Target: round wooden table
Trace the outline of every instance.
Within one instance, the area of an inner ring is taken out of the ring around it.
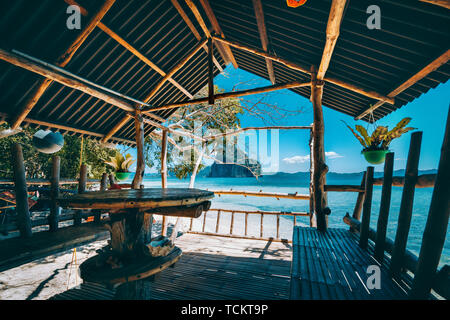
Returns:
[[[110,220],[107,225],[111,233],[110,246],[102,253],[85,261],[80,267],[80,273],[83,280],[87,281],[104,283],[117,286],[118,298],[123,299],[147,299],[150,288],[149,279],[157,273],[174,264],[181,257],[181,250],[175,246],[165,257],[152,257],[147,247],[151,239],[151,230],[152,214],[197,218],[210,207],[210,201],[214,196],[213,192],[196,189],[174,188],[148,188],[136,190],[113,190],[88,192],[64,198],[57,198],[58,205],[64,208],[83,209],[92,209],[109,212]]]

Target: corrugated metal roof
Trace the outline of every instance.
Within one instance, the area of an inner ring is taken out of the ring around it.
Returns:
[[[416,1],[370,0],[350,0],[345,11],[340,33],[327,74],[344,81],[386,95],[448,49],[450,42],[450,15],[447,9]],[[168,72],[196,46],[198,41],[169,0],[117,0],[101,22],[118,34],[164,71]],[[60,0],[30,1],[19,0],[0,2],[1,48],[15,48],[52,64],[79,32],[66,29],[66,3]],[[97,27],[74,55],[66,69],[93,82],[140,100],[144,99],[163,77]],[[331,0],[311,0],[299,8],[287,8],[285,0],[262,0],[269,43],[269,53],[303,65],[319,65],[326,38],[326,30]],[[125,116],[126,112],[103,101],[57,83],[52,83],[29,114],[29,118],[94,132],[95,140],[107,133]],[[257,48],[262,48],[251,0],[209,0],[225,38]],[[0,61],[0,113],[13,117],[42,78],[32,73]],[[323,105],[354,117],[377,101],[326,82],[323,98]],[[449,79],[450,66],[448,62],[397,96],[395,105],[385,104],[374,111],[373,116],[377,120]],[[207,53],[201,49],[173,78],[193,95],[207,84]],[[268,79],[265,58],[232,47],[233,54],[240,68]],[[189,99],[177,88],[168,81],[149,102],[157,106]],[[277,83],[296,80],[309,82],[309,76],[274,61],[274,72]],[[382,30],[369,30],[366,25],[368,6],[375,3],[381,8]],[[134,141],[134,122],[131,120],[113,135],[112,142]],[[98,10],[103,1],[78,1],[90,14]],[[181,0],[180,4],[201,35],[201,28],[187,5]],[[309,99],[309,86],[291,90]],[[200,3],[194,0],[208,26],[213,29]],[[176,110],[164,110],[155,113],[166,118]],[[226,65],[216,48],[214,54],[221,67]],[[146,123],[144,132],[148,133],[154,128]],[[215,68],[216,75],[220,72]]]

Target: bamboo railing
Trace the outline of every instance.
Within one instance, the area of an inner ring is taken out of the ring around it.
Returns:
[[[204,212],[201,218],[202,223],[201,226],[201,231],[195,231],[193,227],[193,218],[191,218],[188,233],[215,236],[221,236],[242,239],[265,240],[291,242],[291,239],[281,239],[280,234],[280,218],[283,216],[289,216],[293,217],[293,226],[297,225],[297,217],[309,217],[309,212],[294,212],[272,211],[250,210],[228,209],[214,208]],[[264,216],[276,216],[276,229],[275,234],[268,236],[264,236]],[[249,235],[248,224],[249,226],[248,219],[249,215],[260,215],[259,224],[259,236],[253,236]],[[235,217],[237,214],[244,215],[244,234],[235,234]],[[207,215],[212,213],[216,211],[216,222],[214,228],[215,232],[210,232],[206,231],[206,221]],[[227,214],[231,215],[228,233],[221,233],[219,232],[222,220],[222,214]]]

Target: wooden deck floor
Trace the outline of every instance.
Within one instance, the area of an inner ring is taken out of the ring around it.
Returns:
[[[295,227],[293,235],[293,250],[292,273],[290,295],[291,299],[302,299],[306,300],[331,299],[349,300],[376,299],[380,300],[407,299],[404,280],[394,281],[389,274],[386,263],[380,266],[378,262],[370,255],[371,250],[367,251],[363,250],[359,247],[357,237],[346,229],[328,229],[327,233],[322,233],[313,228]],[[368,266],[378,266],[380,271],[380,289],[372,288],[368,283],[373,283],[370,278],[374,273],[371,269],[368,273]]]
[[[181,299],[204,300],[242,300],[249,299],[272,300],[288,299],[289,295],[292,248],[290,244],[284,243],[256,240],[236,239],[221,237],[186,234],[177,239],[177,244],[183,251],[182,257],[175,267],[167,269],[160,273],[152,284],[152,294],[151,299],[163,299],[172,300]],[[113,296],[99,286],[87,285],[77,289],[73,289],[54,297],[54,299],[108,299]]]

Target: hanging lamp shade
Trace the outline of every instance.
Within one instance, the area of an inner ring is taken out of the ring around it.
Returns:
[[[291,7],[295,8],[301,6],[306,3],[307,0],[287,0],[287,4],[290,8]]]
[[[40,152],[48,154],[54,153],[59,151],[64,145],[64,139],[60,132],[53,132],[49,130],[38,130],[33,136],[33,146]]]

